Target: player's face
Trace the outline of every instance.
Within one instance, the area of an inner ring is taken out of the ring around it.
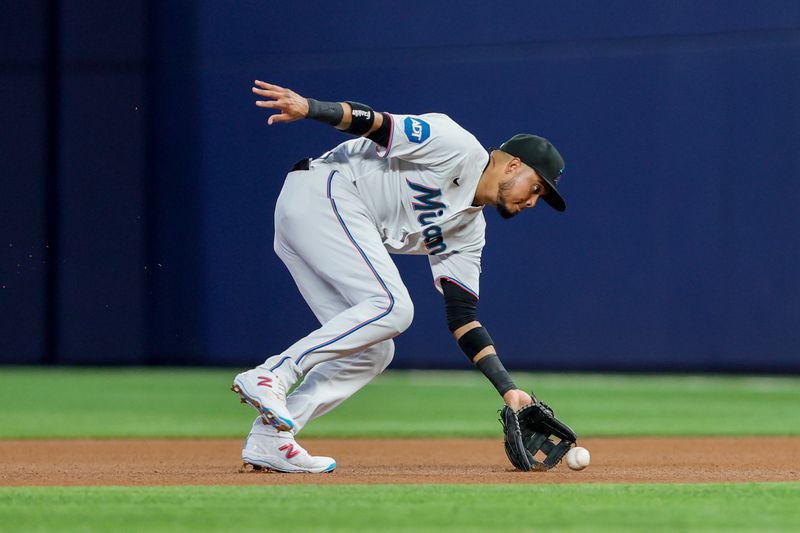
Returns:
[[[534,208],[539,198],[545,194],[547,190],[544,181],[529,167],[522,165],[519,169],[506,178],[500,181],[498,191],[496,206],[499,213],[504,219],[510,219],[526,209]]]

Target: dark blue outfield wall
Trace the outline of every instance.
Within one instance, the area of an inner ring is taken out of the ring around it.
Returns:
[[[315,122],[267,127],[248,90],[254,77],[269,80],[321,99],[356,99],[382,110],[405,113],[445,112],[490,146],[521,130],[542,133],[554,141],[568,161],[562,185],[570,209],[562,216],[542,206],[508,223],[489,211],[479,312],[509,368],[800,372],[800,2],[712,1],[512,2],[490,7],[484,2],[436,3],[373,2],[358,9],[324,1],[276,6],[270,2],[115,2],[63,1],[17,2],[4,7],[0,31],[0,177],[0,363],[256,364],[317,325],[272,249],[272,211],[287,167],[302,156],[319,154],[345,137]],[[467,367],[467,363],[450,338],[425,257],[399,258],[398,263],[417,306],[414,325],[399,339],[394,367]]]

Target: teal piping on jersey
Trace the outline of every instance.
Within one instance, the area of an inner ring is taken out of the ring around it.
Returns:
[[[334,343],[359,329],[380,319],[387,315],[392,311],[395,301],[393,296],[384,282],[362,249],[355,240],[340,215],[331,192],[332,179],[337,171],[335,170],[330,173],[327,183],[327,197],[329,198],[333,211],[351,243],[355,246],[361,256],[367,264],[372,273],[379,283],[389,299],[389,306],[383,312],[372,318],[359,324],[330,340],[315,346],[301,353],[295,362],[297,365],[308,354],[318,349]],[[279,367],[284,362],[291,357],[285,356],[274,366],[269,370],[273,371]]]
[[[393,140],[395,127],[394,126],[394,119],[388,112],[384,115],[390,117],[390,132],[385,153],[382,155],[378,154],[380,158],[387,158],[391,149]],[[380,145],[376,145],[376,149],[377,151]]]
[[[441,286],[441,280],[446,280],[450,282],[455,284],[479,300],[480,299],[476,291],[474,291],[467,286],[467,285],[456,278],[451,276],[447,276],[443,275],[436,278],[434,284],[439,283],[439,286]]]

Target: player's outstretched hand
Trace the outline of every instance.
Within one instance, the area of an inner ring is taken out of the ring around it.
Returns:
[[[269,125],[284,122],[290,122],[305,118],[308,114],[308,101],[303,97],[291,90],[286,88],[264,82],[256,79],[252,88],[252,93],[265,98],[256,102],[256,106],[263,108],[274,109],[280,113],[271,115],[267,121]]]

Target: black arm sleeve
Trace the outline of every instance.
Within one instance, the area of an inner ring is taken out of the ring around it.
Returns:
[[[441,284],[444,295],[448,327],[451,332],[468,323],[477,319],[477,298],[457,285],[445,279],[441,279]]]
[[[495,387],[499,394],[502,396],[510,390],[517,388],[507,371],[496,354],[490,354],[480,359],[476,364],[477,368],[484,374]]]
[[[442,278],[441,283],[444,295],[447,315],[448,326],[451,332],[468,323],[477,320],[477,298],[457,285]],[[480,358],[475,365],[491,382],[501,396],[510,390],[517,388],[496,354],[492,353]],[[473,363],[476,355],[483,348],[494,344],[484,327],[476,327],[465,333],[458,341],[459,345]]]

